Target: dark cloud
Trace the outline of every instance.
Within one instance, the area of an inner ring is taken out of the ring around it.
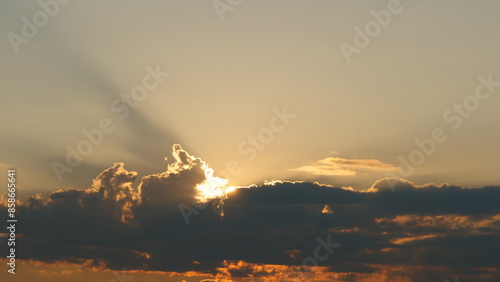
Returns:
[[[443,281],[445,277],[459,276],[461,281],[492,281],[500,276],[500,204],[500,187],[466,188],[445,184],[440,185],[430,184],[419,186],[407,181],[389,179],[378,181],[366,192],[305,182],[278,182],[238,189],[224,197],[224,217],[210,204],[190,215],[187,225],[179,208],[180,203],[194,208],[192,200],[200,196],[199,186],[209,180],[210,175],[207,164],[175,145],[173,151],[175,161],[162,173],[146,176],[134,187],[137,172],[127,171],[121,162],[97,175],[89,189],[69,189],[52,192],[48,198],[34,197],[19,207],[19,257],[51,263],[62,261],[74,262],[97,268],[176,272],[194,271],[232,277],[278,277],[284,273],[299,276],[308,272],[292,271],[284,266],[301,266],[305,258],[312,257],[321,240],[341,244],[324,260],[317,260],[320,269],[315,272],[340,281],[355,281],[364,277],[389,280],[395,277],[406,277],[408,281]],[[7,214],[3,205],[0,209],[1,217]],[[2,244],[2,253],[7,251]]]

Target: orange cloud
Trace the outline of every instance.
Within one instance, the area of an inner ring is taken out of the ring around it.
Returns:
[[[406,228],[419,227],[438,227],[450,230],[462,230],[467,229],[477,233],[480,228],[490,227],[494,227],[500,219],[500,214],[494,215],[490,217],[479,219],[475,219],[471,216],[466,216],[454,214],[450,214],[448,215],[427,216],[415,215],[403,215],[390,218],[375,218],[374,221],[378,224],[385,224],[394,223]]]
[[[348,159],[336,157],[330,157],[320,160],[308,165],[302,166],[298,168],[292,170],[296,171],[305,172],[311,173],[315,175],[338,176],[350,176],[355,175],[361,170],[389,171],[397,169],[393,165],[384,163],[379,160],[375,159]]]

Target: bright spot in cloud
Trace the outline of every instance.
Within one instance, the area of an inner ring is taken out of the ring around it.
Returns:
[[[206,177],[205,181],[197,185],[196,188],[199,194],[195,198],[200,202],[206,202],[212,199],[218,198],[222,198],[222,199],[226,198],[226,193],[227,195],[229,187],[225,188],[229,180],[219,177],[213,176],[214,170],[207,165],[209,164],[203,163],[202,168],[204,171]]]
[[[325,204],[325,205],[322,211],[323,214],[333,214],[333,212],[329,206]]]

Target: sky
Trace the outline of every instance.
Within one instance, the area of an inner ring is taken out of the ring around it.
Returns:
[[[500,82],[498,1],[304,1],[220,0],[198,1],[72,1],[64,0],[10,1],[0,2],[0,81],[2,102],[0,106],[0,178],[6,183],[7,169],[15,169],[19,220],[19,268],[16,277],[0,266],[0,276],[16,282],[35,278],[41,281],[112,281],[202,281],[279,281],[284,279],[328,281],[500,281],[499,257],[500,211],[493,199],[499,199]],[[3,224],[7,218],[7,188],[1,188],[0,219]],[[328,257],[321,261],[313,254],[318,246],[331,246],[319,252]],[[0,243],[2,255],[8,251],[4,241]],[[318,266],[304,265],[314,259]]]

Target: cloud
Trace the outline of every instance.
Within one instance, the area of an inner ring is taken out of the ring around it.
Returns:
[[[336,157],[329,157],[324,159],[317,161],[309,165],[302,166],[298,168],[291,170],[295,171],[304,172],[316,175],[335,176],[351,176],[355,175],[359,172],[368,170],[383,171],[391,171],[397,169],[392,165],[384,163],[379,160],[375,159],[348,159]]]
[[[301,265],[305,259],[313,256],[318,247],[318,239],[330,237],[332,242],[341,244],[327,259],[317,260],[318,266],[311,275],[334,281],[385,281],[377,279],[408,281],[441,281],[448,276],[457,275],[464,281],[491,281],[500,277],[500,258],[497,251],[500,247],[500,187],[464,188],[447,184],[416,185],[407,181],[381,179],[365,192],[314,183],[277,181],[247,188],[239,188],[226,195],[220,194],[224,199],[224,218],[210,205],[191,217],[191,223],[186,225],[178,208],[179,204],[189,204],[201,200],[200,195],[216,195],[203,193],[199,187],[210,186],[215,182],[208,182],[212,172],[206,163],[183,150],[178,144],[173,149],[174,161],[161,173],[145,176],[136,184],[137,173],[126,170],[123,163],[117,163],[99,174],[88,189],[71,188],[52,192],[47,198],[36,196],[18,207],[18,215],[23,227],[19,232],[18,244],[21,258],[48,263],[78,263],[94,269],[139,270],[148,272],[193,273],[209,275],[218,280],[250,277],[271,279],[302,275]],[[6,206],[0,206],[0,220],[6,220]],[[0,251],[5,253],[7,247],[1,243]],[[327,252],[320,249],[321,256]],[[353,162],[357,164],[373,162]]]

